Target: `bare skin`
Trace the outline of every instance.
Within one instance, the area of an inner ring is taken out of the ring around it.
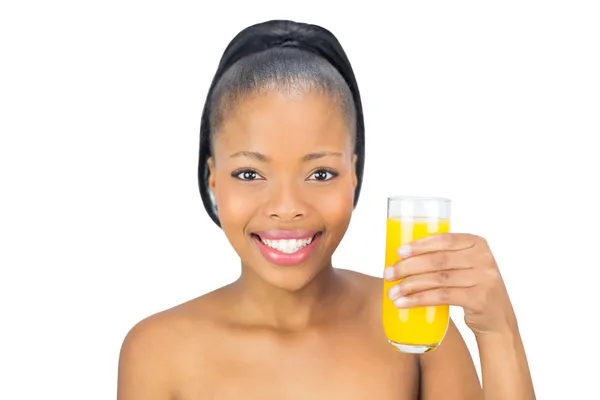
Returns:
[[[213,156],[209,161],[210,185],[216,199],[223,231],[242,261],[242,275],[234,283],[141,321],[129,332],[122,346],[119,363],[118,400],[279,399],[334,399],[455,400],[484,399],[469,351],[452,321],[441,347],[421,357],[396,352],[387,342],[381,322],[381,305],[383,280],[332,266],[331,257],[347,230],[353,210],[353,196],[357,181],[354,168],[353,140],[345,117],[327,95],[308,92],[291,96],[273,91],[244,99],[228,116],[215,138]],[[502,397],[502,382],[492,378],[498,372],[511,383],[511,368],[520,365],[516,373],[523,372],[524,353],[508,349],[521,341],[506,325],[489,323],[510,315],[502,312],[491,313],[468,303],[466,308],[477,331],[481,355],[488,361],[483,367],[485,384],[496,391],[485,393],[485,399],[526,397]],[[277,266],[261,254],[251,233],[268,229],[304,229],[322,233],[309,258],[296,266]],[[414,253],[411,269],[406,261],[393,267],[395,274],[404,276],[412,286],[403,288],[402,295],[415,301],[438,301],[427,291],[437,289],[426,280],[432,265],[442,266]],[[439,250],[434,242],[429,248],[414,246],[424,254],[433,249]],[[454,249],[465,260],[474,254]],[[206,269],[228,267],[207,265]],[[482,299],[488,293],[480,289]],[[507,394],[524,394],[518,390]]]
[[[419,357],[396,352],[387,342],[381,325],[381,280],[346,270],[336,270],[337,278],[343,286],[319,321],[299,330],[284,330],[253,321],[252,316],[243,316],[241,295],[236,283],[144,320],[130,332],[123,347],[118,398],[122,400],[205,399],[326,399],[339,398],[360,400],[373,397],[384,400],[449,399],[480,399],[481,391],[472,360],[460,335],[453,323],[440,349],[421,357],[431,359],[432,380],[424,376],[427,387],[419,388]],[[419,390],[425,393],[418,398]]]

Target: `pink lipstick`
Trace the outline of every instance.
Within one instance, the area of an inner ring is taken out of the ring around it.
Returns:
[[[258,247],[262,255],[269,261],[277,265],[288,266],[299,264],[305,261],[311,254],[321,236],[321,232],[306,230],[269,230],[252,233],[252,236]]]

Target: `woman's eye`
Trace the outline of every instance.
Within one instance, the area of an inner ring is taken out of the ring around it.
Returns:
[[[326,181],[331,179],[338,175],[337,174],[331,171],[326,170],[324,169],[323,169],[315,171],[312,175],[311,174],[312,180],[321,181]]]
[[[242,170],[244,171],[239,171],[234,173],[233,176],[241,180],[250,181],[260,178],[260,176],[256,171],[250,170]]]

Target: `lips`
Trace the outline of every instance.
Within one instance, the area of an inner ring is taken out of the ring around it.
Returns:
[[[275,264],[288,266],[302,263],[309,257],[321,237],[320,231],[302,230],[270,230],[266,231],[259,231],[251,234],[262,255],[269,261]]]
[[[288,239],[305,239],[314,237],[319,232],[311,230],[267,230],[263,231],[258,231],[253,233],[263,239],[275,240]]]

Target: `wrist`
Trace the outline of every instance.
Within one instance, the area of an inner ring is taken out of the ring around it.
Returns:
[[[501,318],[494,326],[487,329],[474,332],[475,337],[478,342],[481,340],[491,340],[512,339],[520,336],[519,329],[516,317],[513,312]]]
[[[498,328],[498,329],[486,331],[481,333],[476,336],[476,341],[481,361],[486,363],[485,368],[482,364],[482,368],[490,370],[490,362],[497,365],[491,367],[492,369],[496,368],[500,365],[511,365],[514,369],[519,363],[519,359],[524,350],[522,344],[520,333],[516,324],[510,324]]]
[[[515,328],[507,328],[502,330],[488,331],[475,335],[476,342],[479,349],[480,353],[484,352],[486,353],[491,351],[493,353],[510,351],[514,350],[516,342],[518,343],[520,336],[518,330]]]

